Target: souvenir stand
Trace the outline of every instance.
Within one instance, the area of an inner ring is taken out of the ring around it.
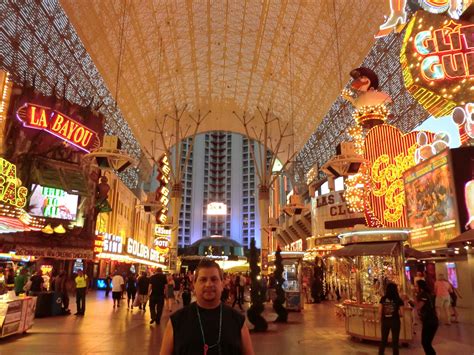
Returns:
[[[287,310],[300,311],[304,308],[304,302],[302,280],[302,272],[304,252],[292,252],[282,251],[281,256],[283,260],[283,277],[285,280],[283,287],[285,294],[286,301],[285,306]],[[270,265],[274,267],[275,256],[274,254],[269,257]]]
[[[0,296],[0,338],[2,338],[11,335],[25,332],[33,326],[33,322],[35,315],[36,297],[16,297],[13,290],[9,292],[11,293]]]
[[[341,234],[341,244],[345,247],[332,253],[332,257],[345,259],[350,265],[348,278],[349,282],[348,298],[339,307],[343,309],[347,334],[359,339],[376,340],[381,340],[381,329],[378,311],[379,302],[385,287],[388,283],[393,282],[398,284],[400,295],[407,294],[404,270],[404,253],[403,242],[407,240],[408,232],[402,229],[380,229],[359,230]],[[401,320],[400,343],[407,343],[413,340],[412,311],[410,307],[402,307],[403,316]]]

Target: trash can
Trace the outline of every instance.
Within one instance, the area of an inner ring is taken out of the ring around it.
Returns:
[[[53,301],[54,295],[52,292],[42,292],[34,294],[37,298],[37,299],[35,315],[36,318],[47,317],[52,316]]]

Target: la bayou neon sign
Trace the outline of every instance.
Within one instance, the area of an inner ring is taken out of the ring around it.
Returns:
[[[414,39],[414,44],[415,50],[423,59],[420,66],[420,73],[424,80],[429,81],[438,81],[448,79],[460,79],[474,77],[474,25],[462,25],[450,19],[450,22],[441,28],[432,30],[426,30],[418,32]]]
[[[43,130],[71,144],[84,151],[89,152],[95,146],[99,144],[99,138],[97,133],[62,113],[46,107],[29,103],[25,103],[17,112],[18,119],[22,122],[25,127]]]

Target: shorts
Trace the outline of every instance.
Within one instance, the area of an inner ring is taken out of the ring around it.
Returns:
[[[436,298],[437,306],[442,308],[445,307],[449,307],[451,303],[451,299],[449,295],[447,296],[437,296]]]
[[[113,291],[112,294],[112,298],[115,300],[120,300],[121,298],[122,292],[120,291],[116,291],[118,292]]]

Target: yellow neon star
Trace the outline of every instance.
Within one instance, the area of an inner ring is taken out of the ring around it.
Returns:
[[[459,30],[462,26],[451,19],[448,24],[447,24],[442,28],[445,29],[446,29],[448,33],[454,33],[459,32]]]

